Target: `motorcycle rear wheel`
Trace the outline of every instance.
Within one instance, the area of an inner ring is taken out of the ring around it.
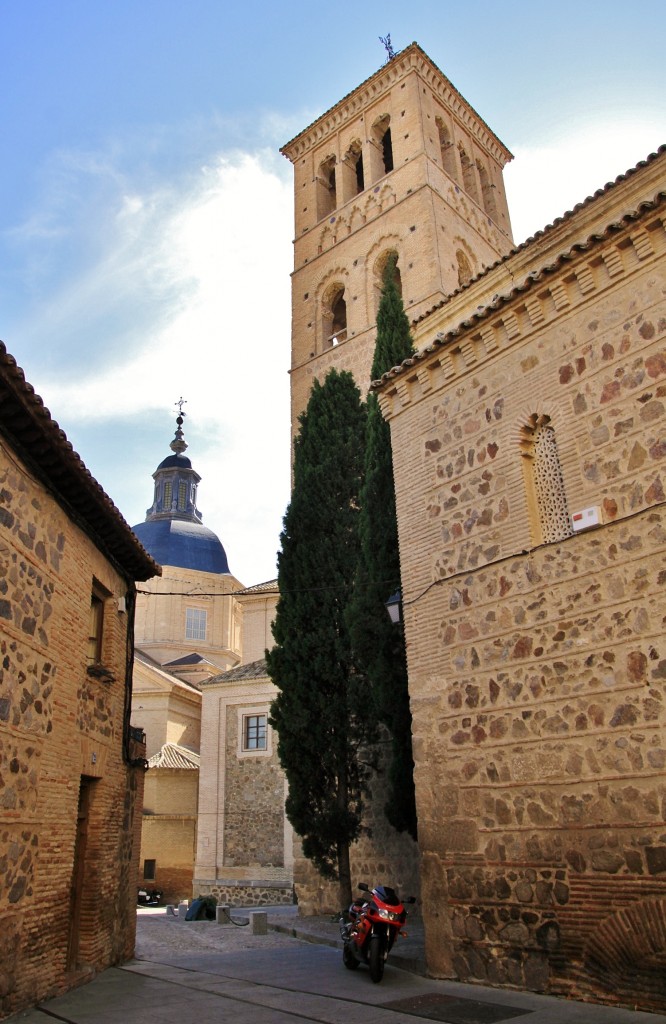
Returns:
[[[379,936],[371,938],[370,942],[369,957],[369,965],[371,980],[375,983],[379,983],[382,979],[384,971],[384,966],[385,962],[383,957],[382,944]]]
[[[343,946],[343,962],[345,967],[350,970],[356,970],[359,966],[359,962],[350,948],[348,942],[345,942]]]

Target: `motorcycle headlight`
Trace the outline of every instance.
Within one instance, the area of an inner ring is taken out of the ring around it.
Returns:
[[[400,921],[400,915],[382,908],[378,908],[378,915],[382,920],[391,921]]]

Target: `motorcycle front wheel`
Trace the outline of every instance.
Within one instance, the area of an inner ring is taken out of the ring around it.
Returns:
[[[355,970],[359,967],[359,962],[350,948],[349,942],[346,941],[343,946],[343,962],[345,967],[350,970]]]
[[[378,936],[373,936],[370,941],[369,958],[369,965],[371,980],[375,983],[381,982],[384,971],[384,959],[381,938]]]

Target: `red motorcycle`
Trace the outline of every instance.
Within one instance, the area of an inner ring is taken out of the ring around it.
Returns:
[[[352,903],[347,914],[340,917],[340,931],[343,942],[343,962],[346,968],[354,970],[362,963],[368,964],[372,981],[377,983],[382,980],[385,963],[398,935],[407,936],[403,928],[407,915],[405,907],[394,890],[385,886],[377,886],[371,890],[367,884],[359,882],[358,889],[371,894],[369,899],[359,898]],[[410,905],[415,903],[415,897],[410,897],[403,902]]]

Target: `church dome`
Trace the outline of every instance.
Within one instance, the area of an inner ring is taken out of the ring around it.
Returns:
[[[177,428],[174,439],[170,445],[173,453],[162,461],[153,475],[155,484],[153,505],[148,509],[145,521],[133,527],[133,531],[147,551],[159,564],[212,573],[226,574],[230,572],[224,547],[215,533],[202,524],[202,516],[196,506],[197,486],[201,479],[192,467],[190,459],[183,454],[188,445],[184,440],[182,428],[184,414],[181,407],[177,420]]]
[[[200,523],[173,518],[162,518],[143,522],[133,527],[134,532],[144,547],[159,564],[213,573],[228,574],[230,570],[223,545],[215,533]]]

